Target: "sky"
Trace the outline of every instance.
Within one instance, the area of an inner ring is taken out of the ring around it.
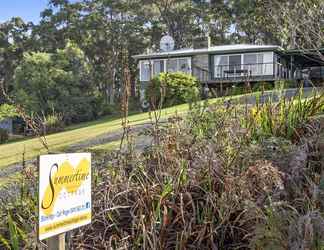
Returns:
[[[48,0],[0,0],[0,23],[8,20],[14,17],[18,16],[22,18],[25,22],[31,21],[35,23],[38,23],[40,19],[40,12],[44,10],[47,6],[48,2]]]

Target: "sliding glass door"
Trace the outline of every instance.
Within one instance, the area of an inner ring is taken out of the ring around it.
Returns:
[[[234,76],[241,75],[242,71],[241,72],[242,60],[242,55],[230,55],[229,58],[229,68],[228,73],[227,71],[228,76]]]
[[[264,65],[263,54],[245,54],[244,57],[244,69],[247,70],[249,75],[262,75],[264,72]]]
[[[241,53],[236,55],[222,55],[220,56],[218,55],[214,57],[215,73],[215,77],[218,78],[224,78],[236,76],[240,76],[242,73],[242,57]]]
[[[241,77],[254,76],[273,75],[273,52],[263,52],[261,53],[246,53],[230,55],[214,55],[214,78],[226,78]]]

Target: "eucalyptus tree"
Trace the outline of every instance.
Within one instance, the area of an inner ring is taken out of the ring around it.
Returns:
[[[162,35],[167,33],[173,37],[175,41],[175,48],[181,48],[190,47],[195,37],[202,36],[204,24],[207,20],[206,15],[209,11],[208,6],[210,5],[204,1],[192,0],[142,0],[143,3],[142,14],[146,19],[147,26],[149,27],[148,34],[152,41],[151,45],[157,49],[159,41]]]
[[[312,49],[318,54],[322,61],[324,61],[324,57],[322,53],[319,53],[319,49],[324,47],[324,1],[320,0],[300,0],[284,1],[275,0],[265,2],[264,7],[269,11],[268,20],[268,25],[281,39],[283,47],[306,49]]]
[[[23,52],[28,50],[33,45],[29,38],[30,31],[32,27],[32,23],[25,23],[21,18],[17,17],[0,24],[0,83],[2,84],[3,90],[7,92],[12,89],[12,84],[13,74],[15,69],[19,64],[23,57]],[[1,92],[1,102],[6,102]]]
[[[12,93],[12,97],[16,104],[23,106],[28,115],[34,114],[47,116],[51,114],[61,114],[66,123],[90,120],[96,117],[96,91],[91,84],[89,77],[91,66],[87,61],[82,50],[72,43],[68,43],[64,49],[57,49],[55,53],[35,52],[25,52],[22,60],[19,66],[15,69],[14,86],[15,91]]]
[[[49,8],[43,11],[43,17],[41,24],[38,28],[40,32],[45,29],[51,31],[38,34],[45,44],[51,44],[55,46],[61,46],[68,39],[78,44],[80,48],[84,51],[93,68],[92,74],[94,78],[95,84],[102,94],[106,103],[114,103],[116,92],[119,88],[119,84],[121,77],[121,55],[123,48],[127,48],[130,55],[143,51],[145,46],[143,36],[144,24],[144,19],[134,12],[142,6],[139,1],[96,0],[90,1],[85,0],[73,3],[68,1],[56,0],[51,0]],[[130,63],[134,63],[129,55],[129,57]]]

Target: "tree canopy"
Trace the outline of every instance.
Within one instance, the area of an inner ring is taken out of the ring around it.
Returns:
[[[58,112],[66,113],[70,107],[84,107],[79,102],[89,105],[95,103],[102,105],[118,105],[122,90],[123,68],[127,64],[132,84],[132,95],[136,92],[137,66],[131,55],[145,52],[149,49],[158,50],[160,38],[169,33],[175,40],[176,48],[192,47],[196,38],[211,35],[213,45],[240,43],[253,43],[278,44],[285,48],[309,48],[316,49],[324,45],[323,23],[324,9],[324,2],[320,0],[269,1],[257,0],[230,0],[226,1],[186,0],[81,0],[77,1],[61,0],[49,0],[47,8],[42,11],[39,24],[25,23],[19,16],[0,24],[0,81],[4,90],[20,102],[24,102],[30,112],[43,112],[47,114],[53,108]],[[62,108],[56,102],[65,103]],[[7,102],[3,96],[1,103]]]

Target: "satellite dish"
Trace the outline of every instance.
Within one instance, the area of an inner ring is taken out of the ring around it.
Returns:
[[[160,50],[164,52],[172,51],[174,48],[175,43],[173,38],[171,36],[167,35],[166,35],[162,37],[160,43]]]

